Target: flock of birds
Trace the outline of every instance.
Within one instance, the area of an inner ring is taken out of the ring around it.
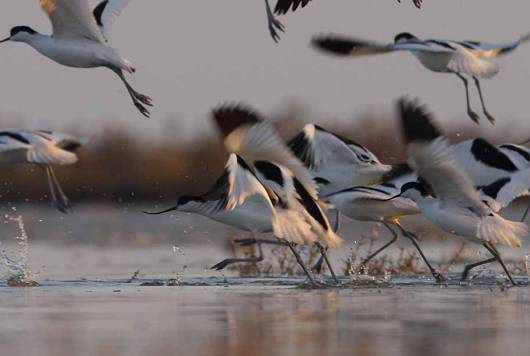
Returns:
[[[505,265],[496,246],[520,247],[528,231],[525,223],[505,219],[498,213],[515,199],[530,194],[530,150],[521,145],[509,143],[497,146],[478,138],[451,145],[431,115],[418,101],[402,98],[397,104],[403,140],[409,158],[405,164],[385,165],[366,147],[311,123],[288,142],[283,141],[272,124],[253,109],[243,104],[223,105],[213,110],[211,115],[230,155],[221,176],[207,193],[199,196],[181,196],[175,206],[155,214],[177,211],[195,213],[251,233],[254,237],[238,240],[242,245],[257,244],[261,255],[255,257],[226,259],[212,267],[220,270],[233,263],[258,262],[263,259],[261,244],[280,244],[291,250],[310,282],[317,286],[312,270],[305,265],[295,246],[299,245],[316,246],[321,254],[316,270],[326,263],[331,274],[338,281],[327,255],[329,249],[339,248],[343,241],[338,232],[340,217],[383,224],[392,236],[391,240],[365,259],[361,267],[396,241],[399,236],[407,237],[418,251],[438,283],[446,279],[433,268],[420,246],[418,236],[399,224],[402,217],[421,214],[432,224],[447,232],[483,246],[491,254],[490,258],[465,266],[461,279],[466,279],[470,270],[480,265],[496,261],[501,265],[512,284],[516,284]],[[134,90],[126,80],[124,72],[133,73],[136,67],[107,44],[110,28],[130,0],[104,0],[91,12],[88,0],[39,0],[53,27],[53,35],[43,35],[27,26],[13,27],[9,37],[1,41],[25,42],[45,56],[63,65],[82,68],[103,67],[111,69],[123,82],[136,108],[148,118],[152,99]],[[479,79],[493,77],[500,69],[490,58],[511,52],[530,38],[528,34],[512,42],[496,45],[474,41],[422,40],[408,33],[400,33],[390,45],[336,35],[319,35],[312,40],[312,45],[323,51],[344,56],[362,56],[409,50],[428,70],[457,75],[465,84],[468,116],[477,123],[479,118],[469,105],[468,76],[475,82],[486,118],[493,123],[494,118],[485,107]],[[69,201],[53,171],[52,165],[74,164],[78,159],[74,151],[84,143],[68,134],[48,131],[0,130],[0,161],[38,164],[46,171],[52,201],[58,210],[67,213],[70,209]],[[278,0],[273,12],[268,0],[265,0],[269,31],[274,41],[279,39],[278,31],[284,31],[284,25],[274,16],[305,7],[312,0]],[[413,0],[416,7],[421,8],[422,0]]]

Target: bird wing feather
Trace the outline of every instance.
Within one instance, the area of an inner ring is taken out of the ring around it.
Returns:
[[[61,38],[76,39],[80,38],[93,40],[104,44],[105,40],[90,9],[88,0],[39,0],[41,6],[49,17],[52,24],[54,38]]]

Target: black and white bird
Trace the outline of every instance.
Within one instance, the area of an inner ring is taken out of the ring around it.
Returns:
[[[313,176],[319,187],[319,193],[323,195],[353,186],[364,185],[371,185],[379,183],[384,175],[390,171],[392,167],[381,163],[375,154],[365,147],[352,140],[348,139],[314,124],[308,124],[294,137],[288,141],[288,145],[292,152],[302,161]]]
[[[252,167],[260,181],[277,195],[289,208],[297,211],[302,214],[311,227],[312,231],[316,236],[316,242],[323,252],[322,248],[335,248],[341,246],[342,240],[334,231],[324,211],[325,207],[320,203],[316,185],[311,175],[301,162],[292,153],[276,132],[275,128],[263,119],[260,114],[242,104],[222,106],[214,110],[212,114],[214,120],[222,135],[224,145],[229,152],[239,154]]]
[[[341,190],[330,194],[325,197],[341,214],[351,219],[358,221],[380,223],[391,233],[392,239],[363,260],[359,269],[364,272],[366,264],[384,250],[396,242],[400,234],[410,240],[418,251],[436,281],[440,283],[445,281],[445,277],[435,270],[429,262],[418,243],[418,237],[413,233],[405,229],[400,223],[401,218],[412,215],[420,214],[420,210],[415,202],[409,199],[400,197],[391,199],[399,194],[403,185],[413,181],[417,181],[417,176],[405,165],[399,165],[386,175],[381,184],[370,186],[357,186]],[[391,227],[397,227],[398,233]]]
[[[35,164],[44,168],[46,172],[49,186],[52,203],[58,210],[64,213],[68,213],[71,209],[69,200],[61,187],[53,169],[53,165],[68,165],[76,163],[78,159],[75,151],[84,144],[79,140],[67,134],[53,131],[30,131],[14,129],[0,130],[0,162],[5,163],[28,163]]]
[[[9,37],[1,41],[0,43],[9,41],[26,43],[43,55],[60,64],[71,67],[84,68],[105,67],[117,74],[124,84],[136,108],[146,117],[150,117],[150,113],[145,106],[152,106],[152,100],[147,96],[139,93],[132,88],[125,78],[123,71],[134,73],[136,69],[131,62],[118,54],[107,42],[110,28],[130,0],[104,0],[91,12],[89,0],[39,0],[40,4],[50,19],[53,29],[53,35],[46,35],[39,33],[27,26],[17,26],[11,29]]]
[[[252,239],[242,239],[242,243],[248,240],[258,243],[259,255],[255,257],[226,259],[214,265],[212,269],[221,270],[230,264],[239,263],[259,262],[264,259],[261,243],[271,243],[271,240],[263,239],[262,235],[272,233],[280,240],[280,244],[290,247],[311,282],[315,283],[311,275],[303,263],[293,244],[305,245],[314,243],[318,240],[305,216],[300,210],[291,208],[292,202],[283,199],[262,182],[263,177],[258,177],[257,172],[247,164],[242,157],[232,153],[226,163],[224,171],[213,186],[207,193],[197,196],[181,196],[176,205],[160,212],[150,213],[155,215],[175,211],[195,213],[244,231],[253,233]],[[261,169],[282,169],[279,167],[271,168],[268,162],[256,162],[255,166]],[[285,172],[279,172],[285,179],[283,185],[289,185]],[[284,187],[285,191],[294,188]]]
[[[456,162],[448,142],[425,109],[417,104],[406,99],[402,99],[399,103],[399,108],[402,128],[410,164],[425,181],[434,192],[434,196],[430,195],[422,184],[415,182],[404,184],[398,197],[404,197],[415,201],[426,219],[443,230],[463,238],[471,242],[482,244],[491,254],[492,258],[466,266],[461,279],[465,279],[471,269],[483,264],[498,261],[513,284],[515,283],[505,265],[495,245],[501,244],[513,247],[521,247],[521,238],[527,234],[528,230],[526,224],[505,219],[499,215],[481,200],[472,180]]]
[[[335,35],[321,35],[313,38],[312,43],[317,48],[330,53],[345,56],[362,56],[388,53],[398,51],[407,51],[413,54],[425,68],[435,72],[454,74],[460,78],[464,84],[466,93],[467,113],[472,120],[478,123],[479,116],[471,109],[467,76],[472,78],[477,88],[484,114],[492,124],[495,120],[486,108],[480,84],[480,78],[491,78],[499,72],[499,65],[489,59],[509,53],[516,49],[521,43],[526,42],[530,39],[530,33],[514,41],[500,44],[496,44],[474,41],[458,41],[435,39],[421,39],[409,33],[401,33],[396,35],[393,43],[387,44]]]

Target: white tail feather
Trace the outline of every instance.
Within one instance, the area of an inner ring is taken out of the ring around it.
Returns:
[[[500,216],[495,214],[495,215],[486,217],[480,220],[477,229],[478,237],[482,240],[490,242],[494,244],[500,244],[507,245],[511,247],[521,247],[522,243],[520,239],[528,234],[528,226],[524,223],[504,219]]]
[[[273,218],[273,233],[279,238],[298,244],[312,244],[317,240],[317,236],[311,231],[311,226],[304,219],[300,217],[298,212],[291,210],[277,209],[275,218]]]

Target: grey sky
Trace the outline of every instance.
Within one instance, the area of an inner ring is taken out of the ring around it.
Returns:
[[[212,130],[205,116],[213,106],[224,101],[246,101],[266,113],[272,113],[292,101],[307,105],[312,113],[307,121],[321,121],[325,118],[348,120],[366,109],[386,113],[391,111],[393,101],[402,94],[418,95],[444,120],[466,120],[463,86],[457,77],[426,72],[409,54],[403,53],[352,60],[336,59],[316,52],[307,45],[311,36],[320,32],[335,32],[384,41],[391,40],[396,32],[408,31],[423,37],[501,41],[510,40],[530,31],[530,0],[425,0],[423,10],[419,11],[407,0],[400,5],[394,0],[315,0],[307,8],[281,18],[288,30],[278,45],[272,42],[266,29],[263,0],[134,0],[112,30],[112,45],[124,56],[136,64],[138,72],[128,78],[136,89],[153,97],[156,105],[152,120],[146,120],[134,109],[121,83],[113,73],[105,69],[85,70],[62,67],[39,55],[26,44],[10,43],[0,46],[0,115],[20,117],[20,125],[40,128],[83,127],[93,129],[112,122],[143,132],[160,133],[167,116],[174,115],[179,120],[174,135],[178,138]],[[527,120],[530,95],[530,43],[509,56],[498,59],[502,70],[494,79],[484,81],[483,86],[490,111],[505,125],[515,119]],[[25,24],[48,34],[52,28],[36,0],[4,0],[0,6],[0,33],[7,35],[11,26]],[[479,112],[478,99],[473,91],[473,103]]]

